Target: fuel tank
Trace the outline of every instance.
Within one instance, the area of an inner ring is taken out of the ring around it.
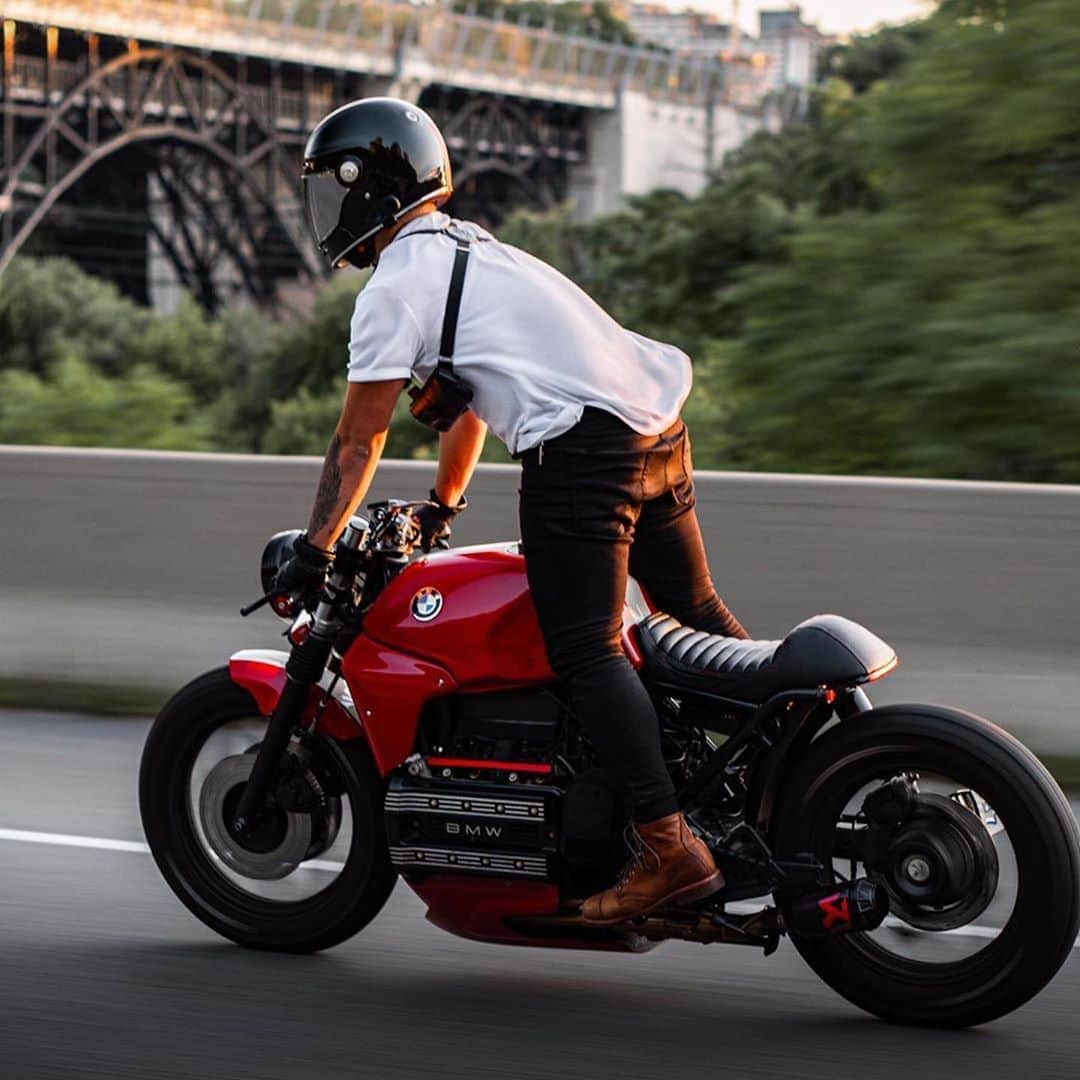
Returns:
[[[526,579],[524,561],[515,542],[434,553],[411,564],[386,587],[365,619],[363,635],[385,646],[425,660],[449,671],[459,689],[473,691],[553,680]]]

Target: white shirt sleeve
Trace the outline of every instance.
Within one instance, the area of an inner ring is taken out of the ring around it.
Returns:
[[[410,378],[415,364],[424,356],[424,340],[416,319],[408,304],[390,290],[368,286],[358,294],[351,320],[348,369],[348,382],[367,382]]]

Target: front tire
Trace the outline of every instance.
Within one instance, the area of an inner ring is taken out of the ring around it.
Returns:
[[[950,709],[927,706],[893,706],[872,711],[846,721],[818,740],[787,782],[787,791],[774,819],[774,850],[782,855],[813,851],[827,868],[834,867],[837,826],[847,801],[875,779],[921,770],[956,779],[985,798],[1004,825],[1016,864],[1015,897],[1006,923],[994,937],[989,926],[976,928],[990,942],[962,960],[904,959],[881,947],[870,934],[856,933],[811,941],[792,934],[793,943],[810,966],[827,984],[858,1007],[890,1021],[953,1028],[983,1023],[1004,1015],[1028,1001],[1047,984],[1072,952],[1080,921],[1080,832],[1067,800],[1042,764],[1014,738],[980,718]],[[942,936],[930,934],[921,939],[932,944]],[[900,928],[916,939],[922,932]]]
[[[139,801],[144,830],[154,859],[173,892],[198,919],[224,937],[246,946],[278,951],[311,952],[333,946],[358,932],[381,910],[397,878],[390,863],[382,821],[383,783],[361,738],[343,744],[319,737],[314,745],[320,769],[349,807],[351,833],[340,870],[324,887],[300,899],[274,899],[258,894],[255,880],[250,890],[213,855],[195,823],[199,813],[192,808],[191,782],[196,758],[215,732],[236,723],[266,724],[250,694],[231,680],[225,667],[204,675],[179,691],[164,707],[152,726],[143,752],[139,781]]]

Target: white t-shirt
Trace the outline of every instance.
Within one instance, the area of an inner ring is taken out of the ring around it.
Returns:
[[[473,390],[472,411],[516,454],[570,430],[588,405],[609,411],[642,435],[660,434],[675,422],[691,387],[691,363],[683,351],[624,329],[575,284],[548,264],[510,245],[500,243],[474,223],[454,221],[451,228],[473,239],[464,282],[453,360],[454,370]],[[450,234],[426,232],[452,225],[449,216],[435,212],[408,223],[381,254],[376,269],[357,299],[351,323],[348,379],[357,382],[414,378],[423,383],[435,368],[456,243]]]

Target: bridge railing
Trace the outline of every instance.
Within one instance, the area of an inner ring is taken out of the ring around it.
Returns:
[[[272,117],[277,126],[288,129],[299,129],[307,119],[323,115],[334,105],[329,87],[315,87],[305,96],[301,91],[278,89],[272,109],[270,87],[249,84],[240,89],[254,114],[263,117]],[[14,97],[42,100],[51,92],[53,100],[60,100],[89,74],[86,61],[53,60],[50,85],[48,67],[43,57],[17,55],[13,62],[11,84]],[[229,103],[218,83],[209,82],[204,92],[207,98],[207,116],[213,118],[215,110],[227,108]],[[128,73],[124,77],[129,83],[133,98],[144,98],[153,76],[143,72]],[[145,104],[149,109],[160,104],[159,96],[151,93]]]
[[[425,71],[431,81],[470,85],[603,106],[611,104],[618,89],[626,88],[667,100],[701,104],[714,99],[749,105],[765,90],[765,72],[746,63],[726,63],[722,59],[621,44],[503,19],[484,18],[431,3],[411,3],[399,0],[3,0],[6,16],[152,40],[204,46],[389,76],[412,69]]]

